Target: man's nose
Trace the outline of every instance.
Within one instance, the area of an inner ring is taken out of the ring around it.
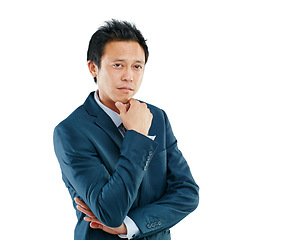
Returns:
[[[124,73],[122,77],[122,81],[133,81],[133,72],[131,68],[126,68],[124,71]]]

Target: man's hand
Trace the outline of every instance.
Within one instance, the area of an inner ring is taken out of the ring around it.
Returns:
[[[124,127],[128,130],[134,130],[146,136],[148,135],[149,130],[151,126],[153,116],[145,103],[141,103],[138,101],[134,99],[130,99],[128,103],[124,104],[120,102],[116,102],[115,105],[119,110],[120,112],[120,117],[123,123]]]
[[[94,229],[101,229],[106,232],[110,234],[116,235],[123,234],[127,234],[127,230],[125,225],[124,223],[119,227],[115,228],[111,228],[105,225],[100,221],[95,216],[90,209],[84,202],[77,198],[74,199],[77,205],[76,208],[80,211],[87,215],[89,217],[84,217],[84,220],[88,222],[90,222],[90,227]]]

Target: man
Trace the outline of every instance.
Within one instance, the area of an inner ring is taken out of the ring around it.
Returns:
[[[95,32],[90,41],[87,58],[89,70],[98,86],[98,90],[90,94],[85,102],[55,128],[54,133],[54,147],[62,172],[62,178],[72,197],[78,220],[75,230],[75,239],[110,240],[124,238],[160,240],[171,239],[169,229],[181,220],[196,208],[199,200],[198,189],[186,161],[179,150],[168,119],[164,111],[149,104],[143,103],[133,98],[141,84],[145,67],[148,57],[148,50],[145,40],[139,30],[133,25],[127,22],[113,20],[107,22]]]

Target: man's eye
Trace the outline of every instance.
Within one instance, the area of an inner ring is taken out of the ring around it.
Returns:
[[[142,69],[142,66],[140,65],[135,65],[134,68],[138,69]]]
[[[120,64],[114,64],[113,66],[117,68],[119,68],[123,66]]]

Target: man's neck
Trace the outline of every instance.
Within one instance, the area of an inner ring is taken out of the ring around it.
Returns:
[[[117,127],[122,123],[122,122],[118,113],[114,111],[106,106],[100,101],[99,96],[97,92],[96,93],[95,91],[94,96],[96,102],[99,106],[99,107],[103,109],[105,113],[109,116]]]
[[[103,96],[102,98],[100,94],[99,95],[99,90],[97,90],[97,94],[101,103],[108,108],[119,114],[120,113],[118,109],[115,105],[115,102],[111,100],[105,100]]]

